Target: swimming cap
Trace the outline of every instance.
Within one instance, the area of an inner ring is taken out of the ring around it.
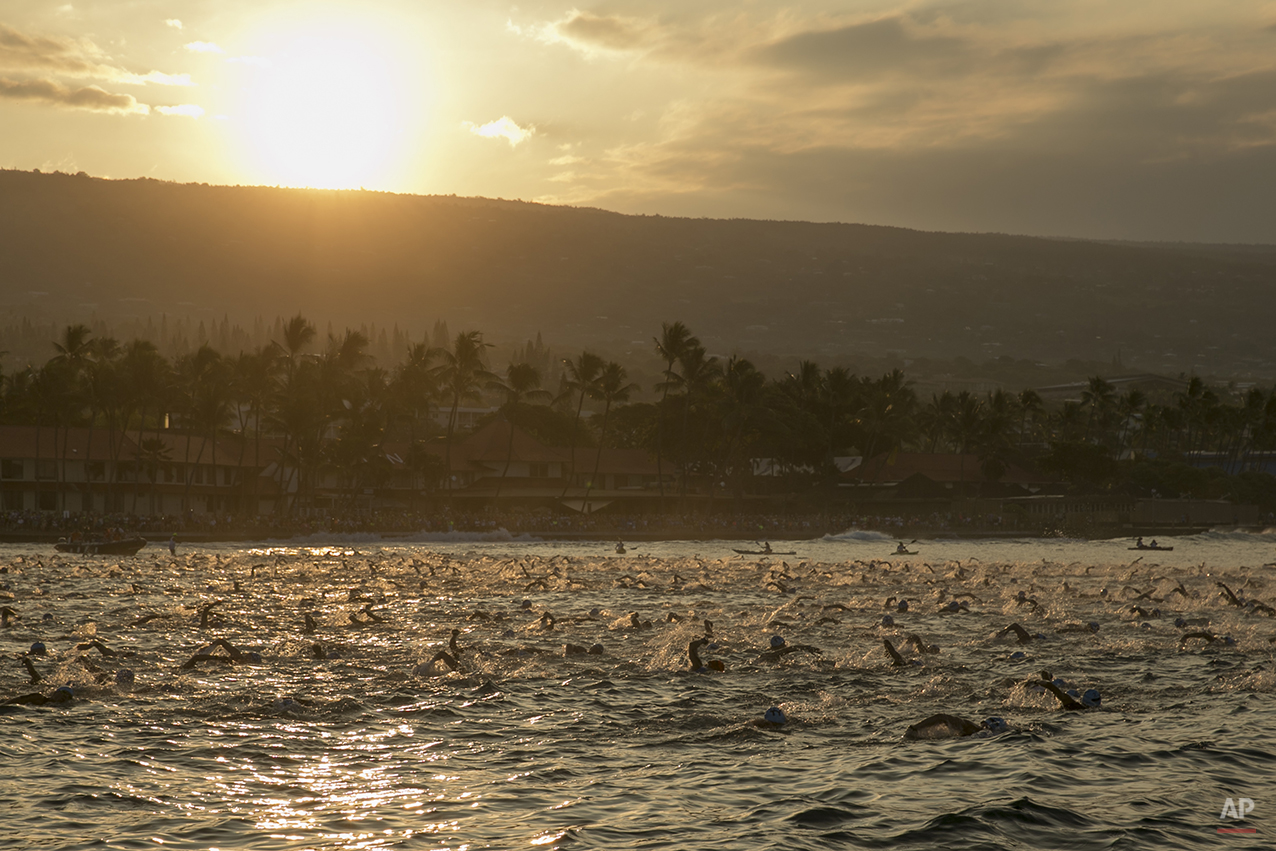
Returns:
[[[1177,628],[1182,628],[1186,627],[1187,623],[1185,619],[1180,616],[1175,619],[1174,624]]]
[[[595,655],[600,655],[604,653],[604,646],[600,643],[596,643],[589,648],[588,653]]]
[[[882,626],[886,627],[895,626],[895,619],[890,615],[888,614],[883,616],[881,624]]]
[[[1092,688],[1087,690],[1081,697],[1081,703],[1089,708],[1099,708],[1101,705],[1101,695],[1097,690]]]
[[[250,662],[257,663],[262,663],[262,657],[260,653],[253,651],[249,651],[243,654]]]
[[[773,649],[778,649],[784,646],[786,642],[785,642],[784,638],[778,635],[773,635],[770,639],[770,647]]]
[[[1017,651],[1012,653],[1009,658],[1016,661],[1021,660],[1027,658],[1027,654],[1022,651]]]
[[[55,702],[66,702],[74,699],[74,694],[73,689],[69,686],[61,686],[51,695],[51,699]]]
[[[983,721],[982,726],[986,729],[995,734],[1006,732],[1009,728],[1005,720],[999,717],[989,717]]]
[[[787,722],[787,718],[781,709],[773,706],[766,710],[763,720],[769,723],[778,724],[783,724]]]
[[[44,643],[37,641],[32,644],[28,652],[29,655],[47,655],[47,649]]]
[[[128,669],[121,669],[116,672],[115,681],[117,686],[124,687],[132,687],[135,682],[135,675],[133,671]]]
[[[900,600],[897,605],[897,611],[903,613],[908,611],[908,604],[907,600]]]
[[[1092,621],[1087,624],[1091,631],[1097,633],[1100,629],[1100,623]]]

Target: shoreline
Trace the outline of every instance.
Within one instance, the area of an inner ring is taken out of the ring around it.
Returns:
[[[884,542],[906,539],[939,541],[946,540],[1026,540],[1081,539],[1094,541],[1145,538],[1179,538],[1213,531],[1214,527],[1144,527],[1049,533],[1020,530],[954,529],[925,529],[907,528],[891,534],[878,529],[855,529],[815,535],[781,531],[765,536],[746,536],[673,529],[662,531],[643,530],[566,532],[553,530],[455,530],[451,532],[422,531],[402,532],[352,531],[312,532],[282,536],[263,531],[257,534],[243,533],[220,534],[216,533],[175,532],[179,544],[299,542],[318,537],[346,538],[353,536],[377,536],[385,543],[428,543],[432,542],[409,540],[430,536],[442,538],[449,534],[480,540],[494,532],[505,531],[514,540],[526,538],[544,542],[618,542],[693,541],[711,542],[770,541],[801,542],[852,534],[880,534]],[[0,532],[0,544],[54,544],[66,537],[63,533]],[[154,539],[141,532],[149,546],[163,548],[172,533],[155,533]],[[1234,527],[1223,531],[1258,533],[1267,527]]]

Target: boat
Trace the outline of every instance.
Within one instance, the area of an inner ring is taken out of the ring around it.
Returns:
[[[754,550],[732,549],[735,553],[743,555],[754,555],[795,556],[797,551],[780,551]]]
[[[1166,552],[1175,550],[1173,546],[1166,547],[1164,546],[1154,546],[1145,545],[1141,546],[1128,547],[1128,550],[1133,551],[1164,551]]]
[[[901,551],[897,550],[892,552],[892,555],[902,556],[903,555],[918,555],[920,551],[911,551],[907,550]]]
[[[104,540],[94,541],[75,541],[59,540],[55,545],[55,549],[60,552],[82,554],[120,555],[134,555],[147,544],[146,538],[134,537],[119,540],[109,541]]]

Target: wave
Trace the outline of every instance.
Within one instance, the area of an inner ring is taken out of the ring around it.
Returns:
[[[851,528],[843,532],[835,534],[827,534],[818,540],[831,542],[844,541],[859,541],[876,542],[880,541],[891,542],[895,541],[896,537],[877,531]]]

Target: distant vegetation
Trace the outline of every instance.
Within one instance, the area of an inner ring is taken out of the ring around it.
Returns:
[[[432,339],[440,319],[454,328],[482,328],[504,353],[538,335],[566,352],[587,348],[649,373],[659,367],[648,346],[650,330],[675,315],[695,328],[707,352],[724,359],[739,353],[769,372],[794,369],[802,358],[874,375],[901,368],[922,385],[979,391],[1054,383],[1117,370],[1268,383],[1276,378],[1276,340],[1269,328],[1276,282],[1276,247],[1109,244],[988,234],[942,234],[864,225],[666,218],[484,199],[175,184],[151,180],[110,181],[77,175],[0,172],[0,342],[19,361],[42,359],[32,344],[68,322],[87,324],[100,336],[183,339],[187,354],[206,342],[227,354],[259,348],[300,304],[320,329],[358,327],[387,370],[400,364],[410,342]]]
[[[249,448],[264,436],[277,439],[299,478],[302,505],[315,470],[334,470],[351,488],[374,487],[389,475],[385,445],[394,441],[426,489],[436,488],[445,468],[426,445],[443,441],[450,453],[458,407],[481,403],[499,406],[498,413],[552,446],[646,447],[676,479],[675,492],[694,480],[736,495],[760,492],[818,493],[839,481],[834,458],[853,453],[869,458],[898,450],[965,453],[978,458],[961,490],[973,496],[1015,463],[1051,472],[1071,491],[1234,499],[1276,508],[1276,478],[1246,468],[1257,452],[1276,450],[1276,393],[1255,387],[1240,395],[1192,377],[1174,396],[1156,402],[1137,389],[1120,394],[1104,378],[1093,376],[1074,399],[1048,406],[1035,391],[941,392],[922,398],[901,370],[870,377],[804,360],[791,372],[769,377],[745,357],[716,358],[683,322],[661,323],[644,345],[662,364],[657,382],[643,389],[634,383],[623,364],[586,350],[566,359],[557,384],[543,387],[543,367],[525,360],[495,365],[479,330],[461,331],[441,346],[415,344],[392,372],[373,365],[367,355],[368,340],[357,330],[324,336],[301,314],[281,324],[279,338],[252,351],[227,356],[206,345],[170,360],[147,341],[95,337],[85,325],[70,325],[50,345],[51,359],[4,375],[0,422],[58,428],[77,426],[136,434],[141,447],[163,448],[145,435],[168,422],[199,437],[223,436]],[[754,477],[754,459],[774,459],[781,476]],[[1217,453],[1210,470],[1191,462],[1202,453]],[[629,401],[638,389],[648,390],[651,401]],[[139,458],[151,466],[183,459]]]

